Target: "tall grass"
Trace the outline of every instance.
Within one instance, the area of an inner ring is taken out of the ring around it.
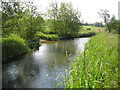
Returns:
[[[117,35],[107,33],[103,32],[97,35],[92,37],[86,45],[84,52],[71,63],[70,72],[70,77],[65,80],[65,87],[68,88],[117,88],[118,86],[118,40]]]

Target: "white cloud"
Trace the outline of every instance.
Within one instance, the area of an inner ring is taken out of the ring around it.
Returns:
[[[98,21],[101,21],[100,16],[99,18],[97,12],[101,9],[108,9],[110,13],[110,15],[114,15],[113,14],[117,17],[115,18],[118,18],[118,1],[120,0],[56,0],[57,2],[58,2],[58,3],[67,1],[68,2],[72,2],[72,4],[74,8],[78,8],[78,10],[82,13],[82,17],[85,22],[90,22],[90,23]],[[36,0],[32,0],[34,1],[36,6],[43,12],[45,12],[47,7],[48,7],[50,2],[55,1],[55,0]]]

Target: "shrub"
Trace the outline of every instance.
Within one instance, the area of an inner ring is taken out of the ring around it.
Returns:
[[[38,33],[37,36],[38,36],[42,39],[44,39],[54,41],[59,39],[58,35],[54,34],[50,34]]]
[[[28,51],[28,47],[24,39],[20,38],[18,35],[12,34],[11,35],[6,37],[2,38],[2,59],[5,60],[6,60],[13,57],[27,52]]]

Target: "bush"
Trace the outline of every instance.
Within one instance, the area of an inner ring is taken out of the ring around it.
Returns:
[[[38,36],[42,39],[44,39],[54,41],[59,39],[58,35],[54,34],[50,34],[38,33],[37,36]]]
[[[4,38],[2,38],[2,59],[5,60],[6,60],[15,56],[20,55],[27,52],[28,50],[28,46],[25,41],[25,40],[21,38],[17,35],[13,34],[11,34],[11,35]]]

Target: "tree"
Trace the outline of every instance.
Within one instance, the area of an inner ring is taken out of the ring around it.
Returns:
[[[94,25],[96,27],[103,27],[103,26],[102,22],[95,22]]]
[[[116,32],[117,34],[118,30],[118,22],[116,18],[114,17],[116,16],[112,16],[112,17],[108,23],[107,21],[107,25],[106,25],[108,30],[110,31],[108,32]]]
[[[26,3],[27,9],[25,10],[23,15],[22,18],[21,18],[17,21],[19,22],[18,26],[20,30],[20,32],[19,32],[21,37],[25,39],[27,42],[30,48],[34,48],[34,45],[39,45],[39,37],[37,37],[36,33],[39,31],[43,30],[43,26],[44,20],[36,11],[36,7],[31,4],[33,3]]]
[[[10,2],[1,2],[2,14],[2,35],[5,36],[10,34],[11,33],[15,32],[17,29],[16,25],[17,21],[17,20],[20,16],[22,13],[22,11],[23,7],[20,7],[21,3],[19,2],[11,2],[11,0],[8,1]]]
[[[48,17],[51,18],[47,21],[50,23],[49,26],[51,32],[53,32],[57,33],[58,29],[58,23],[57,23],[59,11],[57,2],[51,2],[49,6],[50,8],[48,11]]]
[[[80,20],[79,20],[81,16],[81,15],[77,10],[73,9],[72,5],[73,4],[69,3],[62,2],[59,8],[58,7],[57,3],[52,3],[50,7],[51,7],[51,8],[48,13],[49,15],[50,20],[51,18],[50,22],[51,20],[50,28],[54,30],[54,32],[55,32],[59,35],[67,38],[71,38],[75,36],[79,31],[81,24]]]
[[[80,14],[77,10],[73,9],[72,4],[70,3],[61,3],[59,17],[58,21],[59,20],[61,22],[60,29],[61,30],[60,35],[61,33],[64,37],[64,35],[68,37],[73,37],[78,33],[80,26],[80,20],[79,20],[81,15]]]
[[[106,9],[101,9],[98,13],[100,16],[101,17],[103,18],[105,24],[106,24],[110,17],[109,11]]]
[[[13,33],[18,35],[25,40],[28,44],[30,48],[32,48],[35,46],[31,43],[35,42],[38,42],[38,38],[36,34],[37,32],[43,29],[43,26],[42,28],[44,21],[44,19],[36,12],[36,8],[33,4],[32,2],[23,3],[21,2],[13,2],[10,0],[7,2],[2,2],[2,20],[3,18],[2,23],[2,33],[3,37],[9,36],[12,32]],[[37,45],[39,45],[38,43]],[[27,7],[24,7],[25,6]]]

